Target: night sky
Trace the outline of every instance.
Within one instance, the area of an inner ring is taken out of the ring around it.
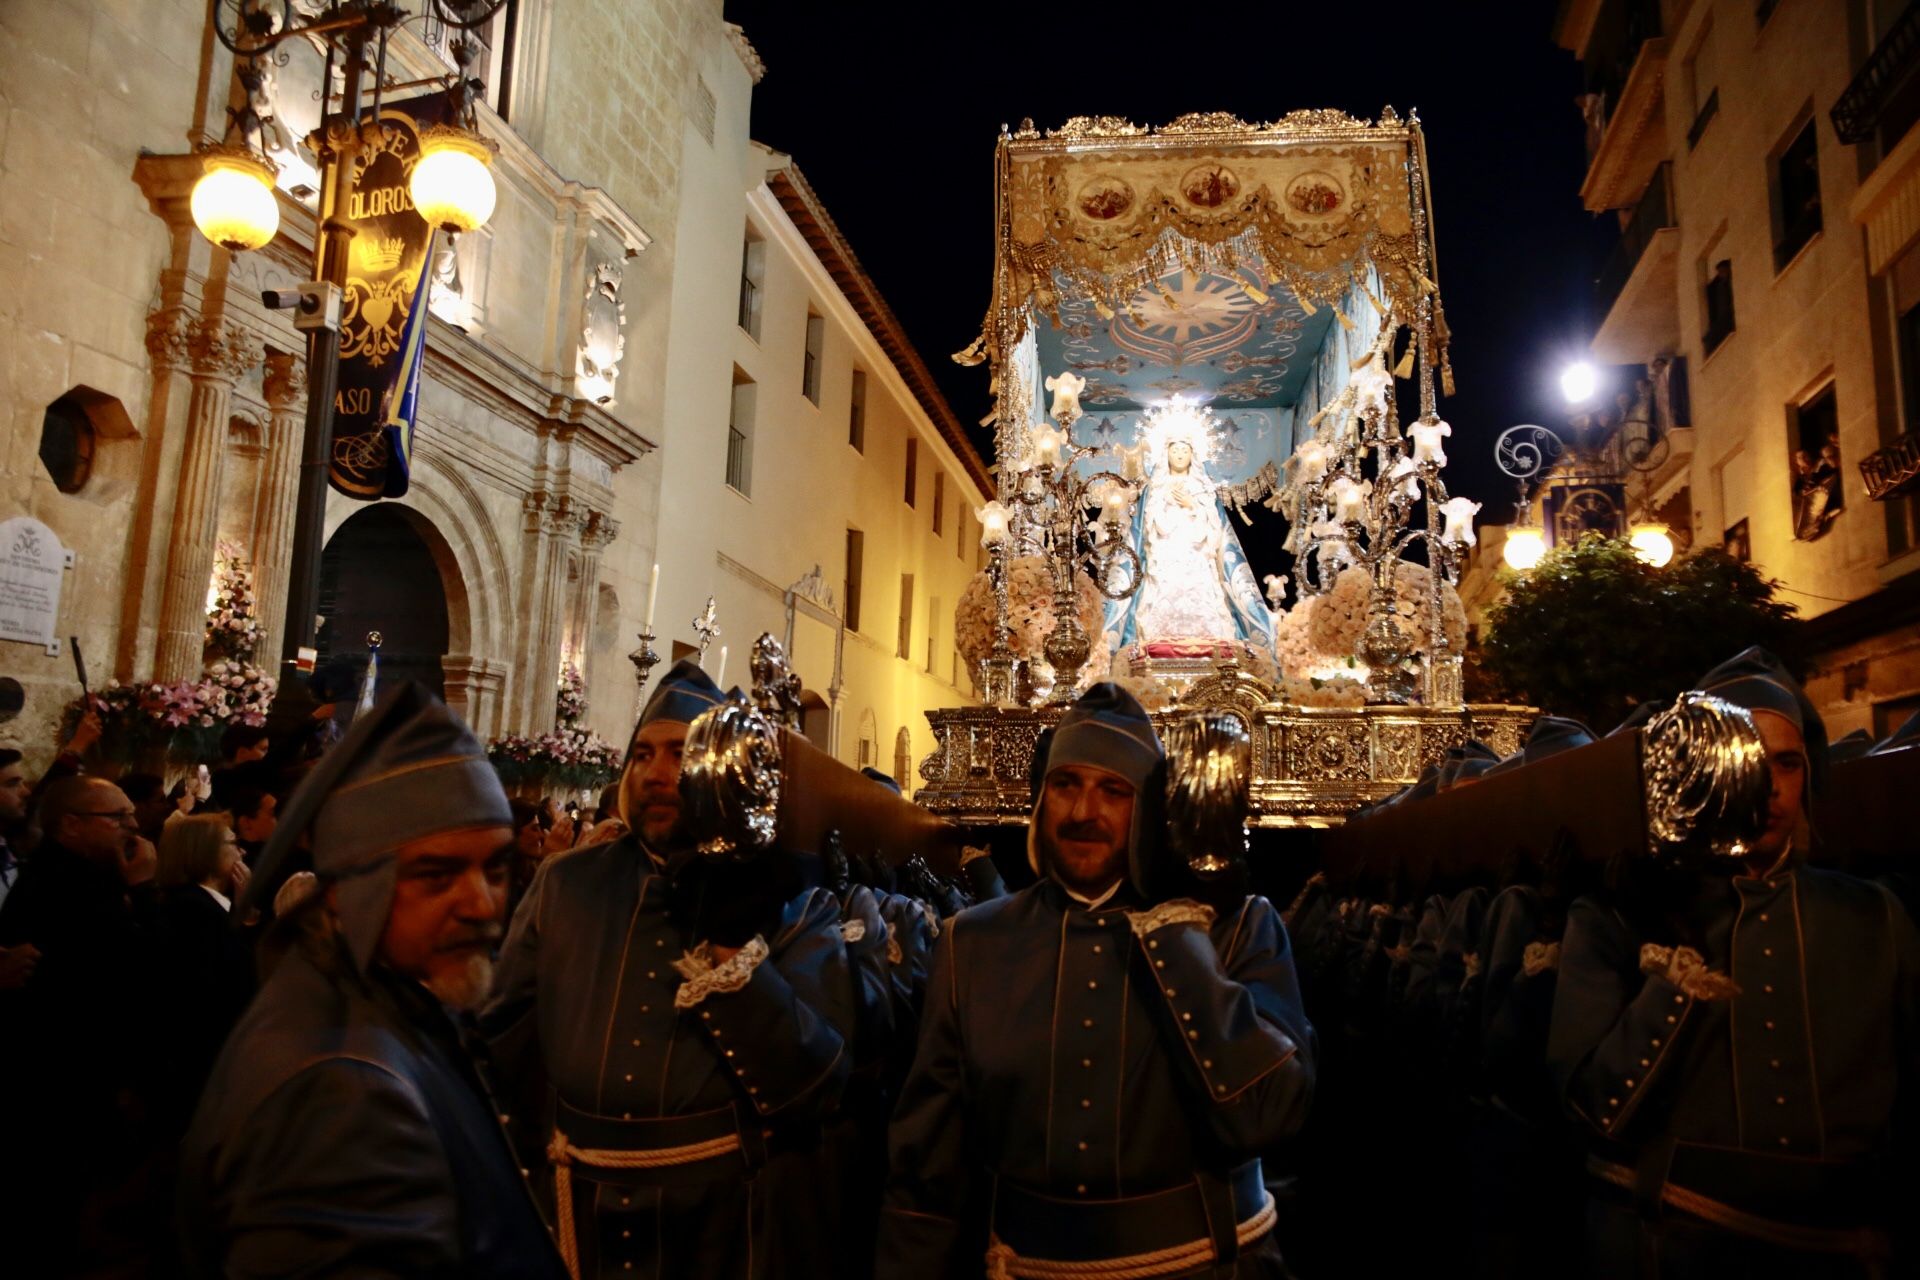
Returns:
[[[1075,115],[1111,114],[1159,125],[1189,111],[1226,110],[1248,120],[1271,120],[1299,108],[1335,107],[1371,120],[1385,104],[1418,112],[1427,133],[1435,203],[1439,280],[1452,329],[1457,394],[1440,406],[1455,432],[1448,444],[1450,487],[1486,504],[1481,521],[1505,522],[1514,491],[1491,462],[1494,437],[1517,422],[1561,423],[1558,370],[1581,351],[1593,325],[1591,284],[1615,236],[1612,217],[1586,214],[1577,194],[1585,169],[1578,63],[1551,41],[1552,3],[1449,3],[1166,5],[1150,11],[1118,6],[981,3],[920,9],[908,23],[897,6],[822,6],[782,0],[726,0],[726,18],[740,23],[769,68],[754,97],[753,137],[795,158],[902,322],[964,423],[988,412],[987,366],[959,367],[947,357],[974,339],[989,301],[992,263],[992,156],[999,128],[1030,116],[1043,131]],[[1256,573],[1271,572],[1282,521],[1245,539]]]

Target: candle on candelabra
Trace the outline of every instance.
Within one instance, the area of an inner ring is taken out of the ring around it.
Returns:
[[[1042,427],[1031,434],[1034,463],[1039,466],[1056,466],[1060,461],[1063,442],[1063,433],[1051,427]]]
[[[727,661],[728,649],[726,645],[721,645],[714,681],[715,679],[715,684],[724,688],[724,675]]]
[[[1309,484],[1317,482],[1324,477],[1331,463],[1330,451],[1326,443],[1320,439],[1312,438],[1303,443],[1295,452],[1301,482]]]
[[[976,515],[982,526],[981,545],[988,547],[1004,545],[1009,537],[1010,509],[1000,502],[992,501],[977,510]]]
[[[1110,482],[1100,500],[1102,521],[1112,524],[1116,526],[1125,520],[1132,502],[1132,493],[1127,487]]]
[[[1437,418],[1427,418],[1416,422],[1408,430],[1408,435],[1413,439],[1415,447],[1414,460],[1418,463],[1431,463],[1436,466],[1446,466],[1446,458],[1441,441],[1452,434],[1450,424]]]
[[[644,628],[649,634],[653,631],[655,612],[655,607],[659,577],[659,562],[654,562],[652,567],[645,614]]]

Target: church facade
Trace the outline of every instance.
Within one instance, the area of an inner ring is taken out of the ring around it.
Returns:
[[[483,30],[481,130],[497,145],[498,208],[487,226],[438,251],[409,491],[373,504],[329,494],[322,579],[322,661],[364,665],[367,632],[380,631],[382,671],[425,679],[486,737],[551,729],[558,681],[570,667],[586,680],[589,728],[623,741],[636,697],[631,663],[655,562],[661,566],[654,648],[669,658],[710,595],[740,681],[754,635],[792,633],[798,669],[827,711],[814,727],[850,761],[885,735],[925,738],[923,709],[966,699],[952,663],[934,673],[924,645],[904,658],[878,601],[842,635],[847,530],[872,530],[871,576],[914,574],[949,611],[974,563],[954,546],[985,475],[944,405],[878,299],[816,199],[781,201],[805,182],[748,140],[748,108],[763,65],[715,0],[677,0],[641,8],[518,0]],[[305,395],[304,339],[260,294],[310,277],[315,175],[299,141],[319,122],[321,66],[298,46],[253,100],[269,121],[260,142],[280,164],[280,234],[262,251],[230,255],[197,233],[187,203],[200,167],[192,146],[221,138],[242,89],[197,0],[131,6],[100,2],[0,9],[5,147],[0,147],[0,415],[0,514],[41,520],[73,554],[58,613],[59,653],[9,642],[0,674],[18,683],[19,713],[0,732],[39,752],[79,688],[66,638],[78,638],[92,683],[196,679],[216,572],[238,562],[253,572],[263,667],[279,653]],[[893,452],[919,440],[922,483],[941,486],[949,525],[931,573],[897,486],[845,484],[851,463],[793,443],[792,404],[761,402],[751,510],[730,512],[690,483],[707,473],[723,495],[735,375],[773,380],[788,361],[794,400],[844,417],[855,364],[866,376],[874,442]],[[448,72],[452,34],[429,19],[400,28],[389,47],[388,80],[400,84]],[[744,336],[737,321],[743,246],[753,236],[771,246],[766,339]],[[811,401],[798,394],[810,336],[818,349]],[[804,293],[797,340],[773,312]]]

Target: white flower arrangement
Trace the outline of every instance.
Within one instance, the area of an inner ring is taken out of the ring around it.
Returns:
[[[1007,621],[1010,646],[1015,658],[1030,661],[1042,659],[1044,642],[1055,626],[1052,573],[1047,560],[1040,556],[1025,556],[1012,559],[1007,566]],[[990,655],[994,644],[995,607],[993,589],[986,571],[975,574],[956,607],[954,619],[955,645],[964,663],[973,668]],[[1101,631],[1103,598],[1088,575],[1076,572],[1077,615],[1094,648],[1082,673],[1083,683],[1093,672],[1106,673],[1109,652]]]

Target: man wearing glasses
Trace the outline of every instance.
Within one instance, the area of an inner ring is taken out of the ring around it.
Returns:
[[[117,1220],[105,1206],[125,1199],[112,1193],[134,1172],[143,1145],[138,1130],[139,1064],[151,1049],[143,1011],[151,1006],[145,984],[153,970],[150,942],[128,902],[128,877],[143,852],[133,805],[118,787],[100,778],[80,776],[54,782],[41,802],[41,839],[0,912],[0,947],[34,946],[40,955],[31,979],[19,990],[0,991],[0,1043],[14,1047],[0,1058],[0,1092],[17,1101],[6,1124],[7,1167],[19,1169],[30,1152],[34,1176],[19,1179],[6,1201],[16,1220],[3,1226],[12,1257],[46,1257],[35,1246],[43,1242],[77,1264],[79,1250],[102,1263],[139,1248],[143,1225]]]

